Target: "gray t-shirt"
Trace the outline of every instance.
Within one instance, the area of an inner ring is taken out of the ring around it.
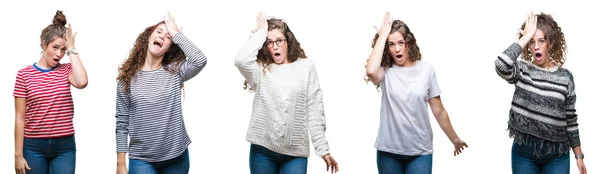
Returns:
[[[439,96],[441,92],[438,85],[434,69],[431,64],[421,61],[417,61],[415,65],[411,67],[402,67],[395,65],[385,71],[384,79],[380,83],[382,94],[380,126],[375,146],[377,150],[402,155],[408,155],[412,156],[419,155],[428,155],[433,153],[433,148],[432,144],[433,136],[428,111],[428,100],[435,97]]]

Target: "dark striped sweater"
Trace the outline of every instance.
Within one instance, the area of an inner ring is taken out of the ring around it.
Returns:
[[[181,100],[181,92],[180,87],[183,82],[190,79],[199,73],[207,63],[207,59],[203,53],[180,32],[173,37],[173,43],[179,46],[188,58],[179,65],[168,65],[171,66],[179,66],[179,73],[171,73],[162,67],[156,70],[150,71],[139,71],[132,80],[130,85],[129,92],[125,93],[122,89],[122,81],[117,84],[116,110],[116,136],[117,152],[129,152],[129,158],[134,159],[138,159],[150,162],[163,161],[174,158],[182,154],[191,142],[187,134],[182,115]],[[130,139],[128,143],[128,135]]]
[[[574,82],[573,77],[570,71],[564,68],[558,67],[547,69],[541,68],[531,63],[522,61],[517,59],[522,52],[521,45],[514,43],[501,54],[495,62],[496,71],[498,75],[504,79],[509,83],[515,85],[515,90],[509,115],[508,128],[510,136],[514,139],[515,143],[531,145],[535,148],[534,155],[538,156],[545,154],[556,152],[560,154],[568,154],[570,147],[581,145],[578,132],[577,116],[575,113],[575,103],[576,99]],[[542,147],[547,147],[548,151],[542,151]]]

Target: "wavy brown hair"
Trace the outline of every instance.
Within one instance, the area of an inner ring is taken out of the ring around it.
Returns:
[[[392,24],[390,34],[397,32],[400,32],[404,36],[404,40],[406,43],[408,49],[409,59],[410,61],[414,62],[421,59],[422,56],[420,52],[419,46],[417,45],[417,41],[414,35],[409,28],[403,21],[399,20],[394,20]],[[382,57],[381,66],[386,69],[392,67],[394,60],[390,53],[389,48],[388,40],[386,39],[385,45]],[[379,36],[378,32],[372,40],[371,48],[374,48]],[[371,81],[366,74],[364,78],[367,83]],[[379,87],[379,85],[376,86]],[[366,63],[365,66],[366,68]]]
[[[154,30],[160,25],[165,23],[163,20],[155,25],[150,26],[145,29],[142,33],[140,33],[135,42],[133,47],[130,52],[129,57],[123,63],[119,68],[119,74],[116,81],[122,81],[123,85],[122,90],[129,93],[129,89],[131,82],[131,80],[135,78],[136,73],[140,70],[145,61],[147,55],[149,40],[149,38]],[[186,57],[184,53],[179,46],[173,43],[169,49],[168,49],[163,58],[161,64],[168,72],[173,73],[179,73],[179,65],[184,61]]]
[[[295,36],[285,21],[281,19],[272,18],[267,20],[268,26],[268,32],[275,29],[279,29],[284,35],[288,49],[287,55],[287,59],[290,63],[294,62],[300,58],[307,58],[304,51],[301,47]],[[269,52],[268,43],[269,42],[265,41],[262,47],[262,49],[258,52],[256,61],[263,67],[263,71],[265,71],[269,68],[270,64],[274,63],[274,60]],[[245,81],[243,88],[245,89],[252,90],[247,81]]]
[[[51,24],[44,28],[40,36],[40,41],[41,41],[40,45],[43,49],[56,38],[62,38],[65,36],[67,29],[65,26],[67,23],[66,16],[59,10],[57,10]]]
[[[540,14],[536,14],[538,20],[537,23],[537,29],[541,30],[544,34],[544,39],[548,41],[548,46],[549,54],[550,61],[560,67],[564,64],[567,50],[566,40],[565,39],[564,34],[561,29],[551,15],[542,13]],[[530,62],[533,60],[533,56],[531,52],[530,52],[528,48],[530,43],[528,42],[527,46],[522,49],[522,58],[528,62]],[[522,31],[525,26],[524,22],[521,27]],[[523,35],[519,33],[519,39]]]

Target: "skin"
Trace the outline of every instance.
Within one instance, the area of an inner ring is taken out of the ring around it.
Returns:
[[[285,41],[285,37],[283,33],[280,29],[274,29],[270,31],[268,31],[267,35],[268,49],[270,54],[274,61],[273,62],[277,64],[285,64],[289,63],[287,56],[288,56],[288,46]],[[282,45],[279,45],[275,42],[279,40],[283,40]]]
[[[540,53],[543,55],[538,58],[534,58],[533,63],[542,68],[551,68],[555,66],[549,59],[549,55],[548,42],[544,38],[544,33],[537,29],[537,16],[530,12],[526,19],[525,27],[523,30],[519,29],[522,36],[517,42],[521,47],[521,48],[525,48],[529,45],[528,49],[533,53]],[[585,166],[582,157],[577,160],[577,166],[581,174],[587,174],[587,170]],[[573,146],[572,149],[575,155],[579,155],[583,154],[581,146]]]
[[[42,43],[43,47],[43,52],[40,58],[36,64],[39,67],[43,69],[49,69],[56,66],[68,50],[74,49],[75,38],[77,33],[73,33],[70,23],[67,28],[67,32],[64,37],[57,37],[48,43]],[[15,172],[19,174],[24,174],[27,170],[31,170],[23,156],[24,126],[25,122],[26,102],[26,98],[19,98],[15,97],[15,168]],[[87,73],[77,53],[69,55],[72,67],[72,73],[68,76],[68,81],[74,88],[82,89],[86,87],[88,83]]]
[[[393,20],[389,12],[386,12],[379,30],[378,31],[379,37],[367,62],[367,76],[376,86],[383,80],[386,69],[381,67],[381,63],[384,51],[386,42],[389,44],[388,50],[394,59],[394,63],[399,66],[408,67],[413,66],[417,63],[410,61],[407,46],[405,43],[404,36],[399,32],[390,33]],[[465,147],[468,147],[466,143],[460,139],[454,130],[451,123],[447,112],[444,107],[440,96],[438,96],[428,100],[432,112],[441,128],[447,136],[454,146],[454,156],[460,154]]]
[[[144,71],[148,71],[155,70],[161,67],[161,63],[164,56],[167,51],[173,44],[171,38],[181,31],[181,28],[177,26],[174,19],[170,13],[168,13],[164,20],[166,24],[161,24],[154,30],[149,39],[148,48],[149,48],[146,54],[146,58],[141,70]],[[117,155],[117,165],[116,174],[127,174],[128,170],[126,166],[126,152],[119,152]],[[155,45],[158,41],[159,45]]]

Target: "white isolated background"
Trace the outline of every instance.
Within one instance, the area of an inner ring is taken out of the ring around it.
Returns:
[[[551,13],[565,33],[569,50],[565,67],[572,71],[575,78],[581,141],[589,174],[598,172],[600,142],[594,134],[600,132],[598,114],[594,111],[599,97],[596,68],[599,63],[596,47],[600,38],[596,29],[600,27],[596,21],[600,16],[590,1],[526,1],[522,0],[470,1],[305,1],[224,0],[220,1],[58,1],[3,1],[0,6],[2,20],[0,50],[3,62],[0,90],[1,124],[0,173],[14,173],[14,100],[12,94],[16,74],[18,70],[39,60],[41,51],[39,37],[41,30],[49,24],[56,10],[63,10],[73,27],[77,31],[76,46],[89,77],[89,85],[83,90],[73,89],[77,151],[77,173],[113,173],[116,167],[115,138],[115,97],[117,68],[127,57],[137,36],[144,28],[160,21],[170,10],[186,36],[208,56],[208,64],[200,74],[186,83],[183,105],[184,118],[192,143],[190,147],[191,164],[190,173],[249,173],[248,160],[250,144],[244,140],[250,117],[253,94],[242,90],[243,79],[234,65],[234,57],[255,27],[255,16],[259,11],[286,20],[309,57],[316,64],[323,91],[327,121],[327,134],[332,154],[339,163],[341,173],[377,173],[374,144],[379,124],[380,94],[371,84],[366,85],[363,79],[365,72],[364,66],[371,51],[370,45],[375,32],[373,25],[379,26],[385,10],[390,10],[393,16],[406,22],[416,36],[423,58],[435,67],[444,103],[456,131],[470,146],[461,155],[454,157],[452,146],[431,114],[434,136],[433,173],[510,173],[511,140],[506,131],[510,104],[514,88],[496,75],[493,63],[497,56],[517,39],[517,29],[530,11]],[[315,155],[311,146],[308,173],[326,173],[324,161]],[[571,157],[571,173],[578,173],[575,161]],[[70,62],[66,55],[61,62]]]

